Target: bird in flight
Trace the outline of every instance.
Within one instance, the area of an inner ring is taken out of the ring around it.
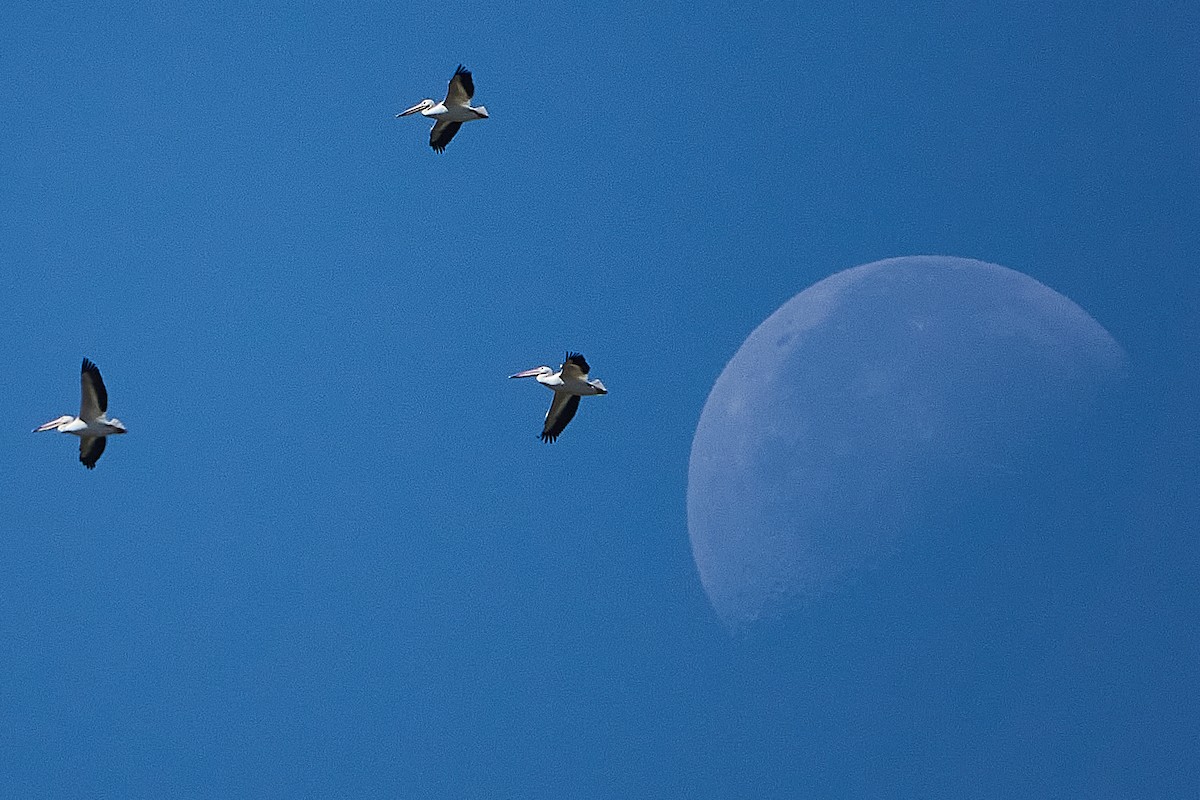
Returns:
[[[126,433],[126,428],[119,420],[107,418],[107,392],[99,370],[93,362],[84,357],[81,369],[81,405],[79,416],[63,415],[36,428],[33,432],[42,432],[54,429],[80,437],[80,463],[92,470],[105,449],[107,436]]]
[[[545,418],[544,426],[540,437],[543,442],[554,442],[576,414],[581,396],[608,394],[600,380],[589,380],[589,365],[582,354],[568,352],[558,373],[548,366],[541,366],[513,374],[509,378],[521,378],[534,377],[540,383],[554,392],[554,397]]]
[[[427,98],[395,116],[399,118],[420,112],[422,116],[436,119],[430,135],[430,145],[435,152],[441,153],[458,131],[463,122],[488,118],[489,114],[484,106],[472,107],[470,102],[474,94],[474,86],[471,72],[467,70],[460,64],[451,79],[445,99],[440,103]]]

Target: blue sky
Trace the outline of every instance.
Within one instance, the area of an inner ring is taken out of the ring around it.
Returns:
[[[397,4],[10,7],[1,26],[0,332],[4,335],[5,499],[0,505],[1,789],[6,796],[421,796],[426,797],[1183,796],[1199,786],[1190,752],[1200,731],[1195,630],[1198,304],[1198,11],[1179,4],[700,4],[401,7]],[[1113,334],[1130,355],[1129,414],[1113,438],[1123,470],[1097,519],[1072,518],[1081,614],[1057,616],[1056,650],[940,672],[921,643],[945,608],[932,599],[904,638],[877,599],[854,589],[800,621],[746,640],[729,636],[710,609],[691,560],[685,518],[686,464],[696,421],[712,383],[748,333],[785,300],[826,275],[867,261],[925,252],[979,258],[1022,271],[1075,300]],[[91,473],[78,464],[74,440],[28,430],[75,407],[81,357],[104,371],[112,412],[130,426]],[[565,349],[583,351],[611,394],[589,399],[553,447],[536,441],[549,392],[505,375],[560,358]],[[392,116],[426,95],[439,98],[458,62],[469,67],[491,119],[466,126],[441,156],[428,149],[428,124]]]

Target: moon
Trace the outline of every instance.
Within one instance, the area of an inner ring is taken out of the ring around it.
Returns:
[[[732,629],[779,617],[838,590],[857,573],[886,568],[891,556],[922,535],[931,508],[949,509],[977,498],[979,492],[1010,484],[1032,454],[1087,417],[1084,412],[1123,371],[1125,355],[1111,335],[1075,303],[1028,276],[998,265],[957,257],[919,256],[878,261],[836,273],[794,296],[751,333],[718,378],[704,406],[692,444],[688,473],[687,516],[692,552],[703,586],[718,616]]]

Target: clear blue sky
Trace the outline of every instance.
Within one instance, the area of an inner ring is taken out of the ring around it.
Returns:
[[[600,4],[569,6],[367,4],[12,5],[0,24],[0,281],[5,465],[0,525],[0,794],[10,797],[1182,797],[1200,790],[1194,759],[1200,733],[1197,527],[1200,188],[1200,7],[1194,4]],[[832,604],[808,623],[748,640],[730,637],[709,608],[691,559],[684,510],[690,438],[710,386],[747,334],[786,299],[830,273],[872,260],[921,252],[978,258],[1021,270],[1079,303],[1125,346],[1140,414],[1122,436],[1128,461],[1101,546],[1085,541],[1084,598],[1110,580],[1109,603],[992,685],[869,646],[886,632],[863,597]],[[78,362],[87,355],[104,371],[112,412],[129,426],[91,473],[79,466],[74,440],[29,429],[78,406]],[[559,359],[566,348],[583,351],[611,394],[584,400],[577,418],[553,447],[536,440],[550,393],[506,374]],[[490,120],[466,125],[442,156],[428,148],[428,123],[392,115],[427,95],[438,99],[458,62],[471,69]],[[1050,694],[1008,699],[1041,675]]]

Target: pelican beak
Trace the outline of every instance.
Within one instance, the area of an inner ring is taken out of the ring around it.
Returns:
[[[535,368],[527,370],[508,376],[511,378],[523,378],[535,376],[539,374],[540,368]]]
[[[55,428],[60,423],[61,419],[55,419],[44,424],[32,430],[32,432],[42,432],[50,430]]]
[[[407,116],[422,110],[425,106],[424,102],[421,102],[396,115],[397,118]]]

